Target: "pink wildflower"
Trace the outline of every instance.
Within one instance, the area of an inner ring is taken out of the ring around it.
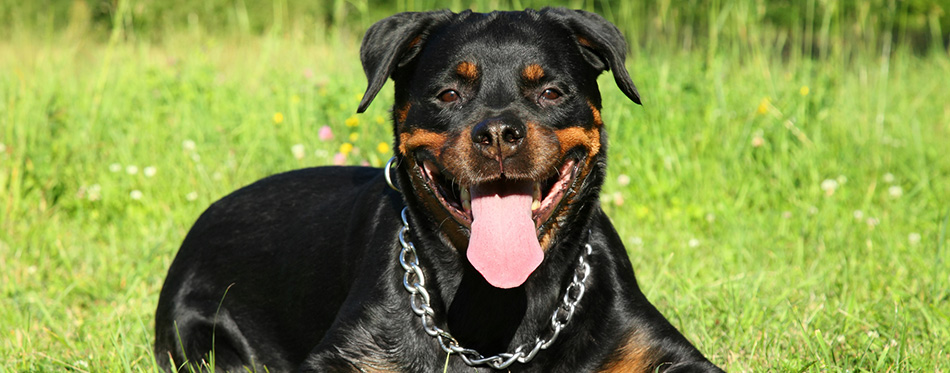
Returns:
[[[345,164],[346,160],[346,155],[338,152],[334,155],[334,159],[333,161],[335,165],[341,165]]]
[[[332,130],[329,126],[325,125],[319,129],[318,136],[321,141],[325,141],[332,140],[334,136]]]

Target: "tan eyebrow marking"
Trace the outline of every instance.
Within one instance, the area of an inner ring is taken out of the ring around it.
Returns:
[[[463,61],[456,66],[456,73],[464,79],[469,81],[473,81],[477,79],[479,75],[478,67],[474,63],[466,61]]]
[[[535,82],[539,81],[543,77],[545,73],[543,69],[540,65],[536,64],[531,64],[527,66],[522,70],[522,76],[525,80]]]

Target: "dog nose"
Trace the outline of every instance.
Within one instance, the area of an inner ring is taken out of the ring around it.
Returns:
[[[516,153],[524,142],[527,130],[524,124],[518,121],[507,120],[499,118],[491,118],[483,121],[475,125],[472,131],[472,141],[476,148],[480,150],[486,157],[497,159],[501,161],[511,156]]]

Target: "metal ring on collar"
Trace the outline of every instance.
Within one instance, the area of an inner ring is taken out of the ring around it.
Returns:
[[[394,156],[389,160],[384,167],[384,173],[385,179],[388,185],[394,190],[398,192],[402,192],[394,185],[391,175],[391,171],[396,161],[396,157]]]

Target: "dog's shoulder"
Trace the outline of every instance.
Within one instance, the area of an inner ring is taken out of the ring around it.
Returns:
[[[231,245],[247,245],[254,241],[272,246],[308,232],[318,232],[327,237],[335,237],[342,232],[350,216],[360,216],[367,220],[382,214],[382,210],[393,210],[401,203],[399,195],[386,186],[381,169],[365,167],[318,167],[296,170],[272,175],[245,186],[213,203],[203,212],[187,235],[182,248],[182,252],[190,252],[194,246],[207,246],[216,242]],[[397,212],[388,215],[398,216]]]
[[[361,194],[382,189],[386,185],[382,181],[382,171],[376,168],[362,167],[345,167],[330,166],[300,169],[272,175],[254,182],[239,189],[211,204],[200,220],[207,218],[219,219],[229,217],[258,218],[267,217],[269,212],[291,213],[297,211],[309,210],[321,205],[345,203],[356,198]]]
[[[357,191],[371,183],[383,174],[379,168],[344,166],[323,166],[294,170],[276,174],[263,178],[237,190],[216,203],[229,203],[246,199],[279,199],[302,198],[315,193],[325,195],[334,195]]]

